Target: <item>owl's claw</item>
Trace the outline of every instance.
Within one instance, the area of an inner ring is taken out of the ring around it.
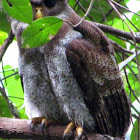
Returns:
[[[76,127],[76,131],[77,137],[78,140],[81,139],[82,136],[84,132],[84,129],[82,127],[76,126],[74,122],[70,122],[67,126],[64,132],[63,138],[65,139],[67,136],[71,136],[72,134],[73,129]]]
[[[84,129],[81,127],[77,127],[76,130],[78,138],[78,139],[82,139],[81,138],[84,132]]]
[[[33,131],[35,127],[34,126],[41,124],[41,128],[43,135],[44,133],[44,131],[46,127],[47,127],[50,122],[45,119],[47,118],[43,117],[35,117],[34,119],[33,117],[30,125],[30,127]]]
[[[44,131],[45,129],[48,125],[49,124],[47,120],[45,118],[43,120],[42,118],[41,124],[41,128],[44,135]]]
[[[74,122],[70,122],[67,126],[64,132],[63,136],[64,138],[68,136],[69,135],[71,135],[71,133],[75,127],[75,126]]]

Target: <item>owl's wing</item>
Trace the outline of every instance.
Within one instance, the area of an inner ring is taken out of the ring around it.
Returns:
[[[83,91],[83,95],[85,103],[89,110],[92,116],[95,118],[96,122],[96,129],[98,133],[104,134],[108,134],[112,136],[122,136],[125,132],[128,126],[129,126],[130,116],[130,109],[128,100],[126,94],[124,90],[122,81],[120,77],[118,67],[116,63],[115,58],[112,54],[103,50],[99,45],[99,47],[92,45],[94,44],[84,39],[76,39],[67,45],[66,49],[66,53],[67,59],[70,64],[70,66],[75,77],[79,85]]]

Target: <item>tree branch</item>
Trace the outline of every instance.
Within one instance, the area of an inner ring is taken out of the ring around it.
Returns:
[[[44,131],[44,136],[41,131],[42,130],[37,129],[35,130],[31,130],[30,127],[30,120],[22,119],[6,118],[2,117],[4,118],[0,118],[0,137],[4,138],[8,138],[24,139],[29,139],[33,138],[38,139],[44,139],[48,138],[50,140],[62,140],[63,138],[63,133],[66,127],[67,126],[61,125],[61,126],[56,125],[52,125],[48,126],[45,132]],[[82,138],[82,139],[87,140],[110,140],[113,138],[111,137],[106,135],[94,134],[87,134],[87,135]],[[122,138],[117,138],[117,137],[112,140],[125,140]],[[70,140],[74,140],[76,135],[75,133],[73,136],[73,137],[70,138]]]
[[[1,62],[2,58],[8,47],[11,43],[13,41],[14,35],[12,31],[11,29],[8,37],[0,48],[0,60]]]
[[[94,2],[94,0],[91,0],[90,4],[88,9],[83,17],[80,22],[73,26],[75,27],[75,28],[83,22],[87,16],[87,14],[88,16]]]
[[[108,33],[121,37],[131,40],[133,40],[133,37],[131,33],[130,32],[126,32],[118,29],[116,29],[110,26],[95,22],[94,22],[92,17],[88,14],[87,16],[88,16],[91,21],[92,22],[97,26],[103,31],[107,33]],[[79,0],[76,0],[76,1],[83,12],[85,13],[86,11],[83,6],[82,6],[80,2],[77,1]],[[137,43],[140,43],[140,37],[135,37]]]
[[[103,31],[107,33],[108,33],[118,36],[131,40],[133,40],[133,37],[131,33],[130,32],[126,32],[118,29],[116,29],[110,26],[98,23],[94,22],[95,25],[97,26]],[[137,43],[140,43],[140,37],[136,36],[138,37],[135,37]]]
[[[120,52],[125,53],[132,54],[135,53],[122,47],[117,43],[114,41],[110,39],[109,40],[112,45],[113,45],[114,49],[119,51]]]

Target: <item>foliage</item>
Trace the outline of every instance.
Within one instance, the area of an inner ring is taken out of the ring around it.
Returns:
[[[4,42],[5,38],[9,37],[8,36],[7,33],[6,33],[2,31],[0,31],[0,47]]]
[[[63,22],[62,21],[62,20],[55,17],[44,17],[46,18],[42,18],[35,21],[25,29],[22,35],[22,39],[24,43],[22,44],[23,48],[33,48],[41,46],[50,41],[51,37],[55,36],[57,32],[58,32],[61,27]],[[40,38],[40,41],[38,41],[38,38]]]
[[[15,18],[19,20],[27,23],[31,23],[33,19],[32,8],[29,0],[2,0],[2,6],[9,16]]]
[[[10,24],[7,19],[5,13],[4,15],[4,10],[2,8],[0,11],[0,30],[1,30],[5,32],[9,32],[10,28]]]
[[[140,136],[139,137],[140,131],[139,126],[140,128],[139,122],[138,121],[140,120],[136,120],[134,124],[135,127],[134,128],[131,135],[131,139],[133,140],[134,139],[139,140]]]
[[[6,117],[4,116],[8,117],[11,117],[12,119],[13,115],[11,113],[9,108],[3,96],[0,96],[0,109],[1,107],[0,112],[0,116],[2,117]]]
[[[7,0],[2,0],[3,8],[6,10],[7,14],[17,19],[30,24],[23,34],[22,36],[26,44],[23,44],[23,47],[27,46],[36,47],[41,45],[45,42],[49,42],[49,36],[50,34],[54,36],[58,31],[61,27],[62,21],[58,19],[53,17],[48,18],[43,18],[36,21],[32,22],[32,12],[29,0],[8,0],[9,4],[8,5]],[[108,4],[106,0],[95,0],[93,7],[90,13],[86,19],[93,21],[98,22],[109,25],[115,28],[125,31],[130,32],[129,28],[127,26],[118,16],[115,11],[113,11],[109,4]],[[136,109],[140,107],[139,99],[140,95],[140,83],[138,79],[138,63],[136,58],[135,58],[127,64],[123,70],[121,70],[121,75],[124,81],[125,89],[130,99],[133,104],[133,109],[137,111],[137,116],[140,117],[140,110]],[[20,83],[20,79],[18,74],[10,77],[5,79],[7,80],[2,80],[1,85],[5,87],[8,96],[20,113],[20,118],[26,118],[23,103],[23,91]],[[131,28],[136,33],[140,31],[140,27],[139,20],[140,22],[140,17],[132,12],[128,19],[126,18],[130,12],[119,7],[117,7],[122,14],[128,24]],[[118,43],[121,47],[135,53],[135,47],[133,41],[127,40],[111,34],[105,34],[111,39]],[[0,12],[0,45],[3,43],[5,38],[7,38],[7,34],[5,32],[9,32],[9,24],[6,19],[3,9]],[[80,16],[83,16],[89,5],[90,1],[88,0],[80,0],[79,4],[77,4],[76,0],[69,0],[69,3],[75,10]],[[13,117],[9,110],[9,109],[1,94],[0,96],[0,116]],[[137,118],[134,123],[133,130],[131,136],[132,140],[136,139],[137,140],[140,135],[139,128],[140,124]],[[125,52],[119,51],[121,50],[116,50],[116,57],[119,64],[125,59],[132,55],[131,53]],[[4,68],[5,73],[1,72],[0,77],[2,78],[12,74],[18,70],[11,71],[7,71],[13,68],[7,64]],[[114,0],[123,6],[127,8],[126,4],[131,0]],[[36,38],[40,38],[40,44],[34,45],[34,41]],[[21,9],[26,9],[24,14]],[[31,32],[36,35],[32,37]],[[53,25],[48,28],[48,24]],[[140,14],[140,11],[135,11],[139,14]],[[27,38],[32,38],[31,40],[27,40]],[[21,3],[24,4],[20,8]],[[140,49],[139,44],[135,44],[139,47]],[[35,30],[33,29],[35,25]],[[139,60],[140,62],[140,55]],[[137,102],[137,104],[134,103]]]
[[[50,36],[53,36],[58,32],[62,25],[62,20],[55,17],[47,17],[33,21],[33,17],[31,4],[29,0],[21,0],[23,1],[15,0],[3,0],[2,2],[2,6],[6,12],[9,16],[19,20],[23,22],[31,24],[27,27],[27,29],[23,31],[22,37],[23,41],[24,39],[23,48],[33,48],[44,45],[46,43],[50,41]],[[40,41],[38,41],[38,38],[40,38]]]

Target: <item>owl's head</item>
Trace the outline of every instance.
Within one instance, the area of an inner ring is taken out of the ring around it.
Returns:
[[[64,11],[65,11],[67,7],[67,0],[30,0],[32,5],[33,10],[33,14],[34,20],[35,20],[42,17],[49,16],[56,16],[61,14],[63,10]]]

